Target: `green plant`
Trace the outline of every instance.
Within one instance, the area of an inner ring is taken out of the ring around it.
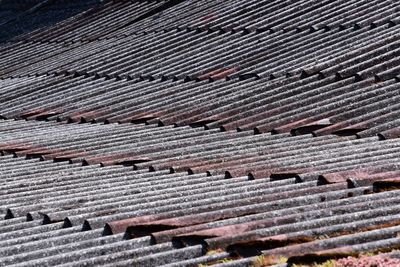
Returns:
[[[277,264],[281,264],[286,263],[288,259],[286,257],[280,256],[273,256],[259,255],[261,256],[257,256],[255,261],[253,263],[253,267],[262,267]]]

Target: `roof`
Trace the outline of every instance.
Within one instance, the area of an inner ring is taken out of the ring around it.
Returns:
[[[396,1],[304,1],[181,0],[159,1],[70,1],[4,1],[0,3],[0,197],[0,265],[35,266],[264,266],[287,267],[299,264],[322,263],[332,259],[337,266],[346,266],[347,262],[386,262],[388,266],[399,266],[400,198],[399,40],[398,7]]]

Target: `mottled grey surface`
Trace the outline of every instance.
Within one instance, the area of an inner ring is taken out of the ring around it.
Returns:
[[[288,267],[292,263],[321,259],[328,255],[355,255],[384,249],[388,257],[398,257],[394,251],[400,245],[397,234],[400,231],[400,136],[399,104],[400,43],[397,1],[333,0],[214,0],[106,1],[53,26],[14,37],[10,42],[0,44],[0,266],[251,266],[264,257],[275,267]],[[73,13],[73,10],[66,10],[74,1],[65,0],[64,9],[52,12],[53,1],[42,1],[33,11],[28,5],[38,3],[24,1],[28,10],[44,14]],[[0,24],[16,14],[0,11]],[[288,257],[289,264],[279,264],[279,256]]]

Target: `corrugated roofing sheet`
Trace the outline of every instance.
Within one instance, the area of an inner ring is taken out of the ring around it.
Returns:
[[[64,1],[64,8],[54,1],[27,1],[10,13],[11,2],[0,2],[0,22],[19,27],[14,17],[31,14],[33,18],[80,13],[56,24],[19,35],[0,43],[0,266],[7,266],[264,266],[289,267],[295,264],[306,265],[333,260],[337,266],[347,266],[344,262],[384,262],[389,266],[399,265],[400,200],[399,77],[399,7],[396,1],[333,0],[247,1],[238,0],[222,1],[200,0],[133,1],[122,0],[79,3]],[[44,19],[31,27],[44,25]]]
[[[74,72],[81,74],[98,75],[106,77],[117,77],[163,79],[219,79],[227,77],[244,77],[251,76],[271,78],[300,75],[313,75],[318,69],[323,76],[336,74],[340,79],[356,75],[359,80],[377,75],[377,79],[387,79],[398,73],[396,52],[395,35],[398,25],[386,23],[370,27],[340,29],[336,27],[328,31],[323,30],[298,32],[294,30],[282,33],[254,32],[247,34],[240,32],[214,32],[190,30],[186,31],[175,30],[107,39],[80,42],[76,44],[54,42],[62,47],[55,48],[56,55],[46,54],[44,59],[38,61],[36,53],[48,51],[46,46],[37,46],[36,42],[26,43],[17,42],[13,44],[13,52],[21,49],[28,50],[24,54],[24,61],[30,66],[7,64],[7,58],[12,57],[10,53],[3,52],[1,57],[3,70],[1,75],[17,77],[21,75]]]
[[[293,78],[270,80],[265,79],[240,81],[236,80],[211,82],[155,81],[146,81],[108,80],[104,78],[95,79],[91,77],[77,76],[41,76],[37,77],[9,78],[0,81],[2,94],[0,115],[5,118],[19,118],[76,122],[131,122],[163,125],[192,126],[199,127],[204,126],[208,129],[220,128],[226,131],[232,130],[280,133],[292,132],[293,135],[312,133],[317,136],[327,134],[350,135],[357,134],[358,137],[369,137],[379,134],[382,139],[396,138],[399,133],[397,116],[399,107],[398,102],[398,78],[377,82],[372,78],[360,81],[353,77],[339,80],[332,76],[321,80],[314,76],[305,79]]]
[[[391,238],[397,226],[397,191],[385,191],[383,181],[380,185],[372,181],[356,186],[341,181],[331,184],[321,184],[318,180],[302,181],[292,178],[277,180],[269,178],[250,180],[246,177],[227,179],[220,175],[206,176],[206,174],[189,175],[181,173],[170,174],[166,171],[147,172],[119,166],[101,168],[63,163],[56,163],[3,156],[0,160],[3,180],[2,191],[2,203],[3,219],[0,223],[4,248],[0,250],[2,264],[45,265],[59,264],[74,261],[77,266],[84,263],[90,265],[124,260],[125,264],[159,262],[166,263],[179,260],[187,260],[199,257],[199,262],[215,261],[216,255],[202,256],[205,249],[226,247],[231,254],[219,252],[221,258],[233,256],[233,250],[239,253],[251,254],[264,247],[279,247],[278,239],[283,244],[301,235],[298,240],[304,240],[309,228],[309,243],[325,234],[325,242],[331,242],[331,247],[344,246],[343,242],[335,243],[336,236],[341,233],[372,236],[367,241],[381,242],[382,238]],[[204,238],[205,243],[187,248],[182,246],[199,242]],[[388,169],[397,170],[398,166],[393,165]],[[149,253],[155,254],[150,259],[146,258]],[[385,231],[373,230],[384,227]],[[387,204],[382,209],[381,202]],[[396,177],[394,170],[392,177]]]

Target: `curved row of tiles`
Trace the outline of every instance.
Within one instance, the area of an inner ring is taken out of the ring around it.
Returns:
[[[302,256],[311,252],[316,253],[315,257],[340,250],[345,246],[349,255],[369,251],[390,250],[398,246],[399,204],[398,178],[400,173],[398,164],[348,171],[301,180],[293,178],[277,180],[266,177],[254,181],[244,177],[225,179],[222,175],[208,176],[204,174],[190,175],[180,173],[170,174],[166,171],[135,171],[119,166],[101,168],[74,164],[56,163],[3,156],[0,160],[3,184],[0,189],[2,202],[1,210],[4,219],[0,221],[0,264],[10,266],[52,266],[56,265],[81,266],[95,266],[99,264],[109,264],[113,266],[159,266],[165,264],[172,266],[194,266],[229,261],[233,264],[252,265],[256,259],[252,256],[262,254],[289,257],[290,261],[302,262]],[[344,182],[350,176],[352,183]]]
[[[270,132],[275,133],[289,133],[297,135],[312,133],[315,137],[330,134],[343,135],[355,135],[360,138],[378,135],[383,139],[397,138],[399,134],[398,78],[377,81],[370,77],[360,81],[352,76],[342,79],[332,76],[321,79],[314,75],[307,78],[292,77],[272,80],[257,79],[221,81],[212,83],[204,82],[137,81],[94,79],[89,77],[57,76],[44,76],[0,80],[0,91],[2,95],[0,113],[3,118],[10,118],[67,122],[90,122],[121,123],[128,122],[167,126],[188,126],[227,131],[253,131],[257,134]]]
[[[352,166],[367,166],[373,162],[391,163],[397,161],[399,138],[383,140],[376,136],[357,139],[355,136],[341,137],[329,135],[314,138],[311,134],[296,136],[285,134],[264,134],[254,135],[252,131],[232,132],[221,132],[217,129],[207,131],[200,128],[166,126],[162,127],[127,124],[64,124],[51,122],[0,120],[0,133],[2,137],[0,144],[0,151],[22,157],[48,159],[55,161],[66,161],[88,165],[99,164],[105,166],[118,164],[132,166],[136,169],[157,170],[166,170],[170,172],[185,171],[192,173],[225,174],[227,177],[249,175],[254,178],[274,175],[282,177],[326,169],[345,168]],[[292,150],[286,150],[290,144]]]
[[[335,28],[329,31],[320,30],[313,32],[292,32],[271,34],[263,33],[241,34],[196,32],[192,31],[186,32],[176,31],[129,37],[118,40],[102,40],[97,42],[75,43],[71,45],[21,42],[3,46],[2,69],[1,77],[21,77],[33,75],[75,73],[79,75],[113,78],[143,79],[202,80],[209,78],[213,80],[238,77],[244,78],[251,77],[273,78],[299,75],[303,73],[310,74],[326,69],[324,76],[338,72],[342,78],[357,74],[358,79],[369,77],[397,66],[396,39],[393,35],[397,28],[396,24],[393,20],[388,23],[376,24],[373,28],[347,29]],[[391,76],[386,71],[384,76]]]
[[[243,30],[247,32],[258,31],[288,31],[292,30],[301,31],[308,29],[315,30],[338,27],[347,28],[351,26],[362,27],[374,21],[380,22],[395,18],[396,5],[387,0],[374,3],[359,0],[345,1],[341,0],[333,1],[310,2],[294,0],[285,2],[277,1],[217,1],[203,0],[201,1],[157,1],[164,6],[160,10],[155,12],[159,6],[150,6],[155,3],[121,1],[105,3],[103,7],[97,7],[74,18],[74,22],[71,26],[71,21],[67,21],[51,28],[40,30],[20,36],[17,40],[59,42],[72,42],[76,40],[93,40],[93,38],[115,38],[137,34],[153,32],[169,31],[176,28],[180,29],[220,31],[226,32],[230,31],[237,32]],[[114,18],[125,17],[127,12],[131,15],[123,25],[118,28],[112,22],[107,32],[100,32],[97,26],[102,25],[96,20],[111,22],[97,17],[98,11],[100,15],[107,14]],[[70,27],[76,36],[60,31],[64,27]],[[131,14],[133,5],[139,14]],[[144,8],[146,16],[139,16]],[[94,28],[96,35],[91,35]]]

